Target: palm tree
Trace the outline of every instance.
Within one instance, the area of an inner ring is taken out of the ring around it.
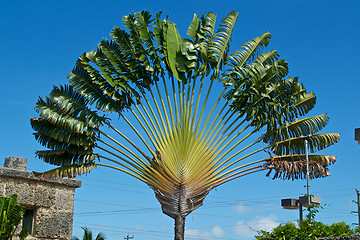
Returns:
[[[14,194],[9,198],[4,197],[0,197],[0,240],[11,240],[15,234],[17,227],[21,222],[23,218],[25,211],[25,207],[17,203],[18,196]],[[18,236],[20,240],[24,239],[29,235],[26,229],[22,229]]]
[[[88,228],[86,227],[82,227],[83,231],[84,229],[84,234],[82,240],[93,240],[92,233],[92,231]],[[95,240],[104,240],[106,239],[105,236],[101,231],[96,237]],[[74,237],[70,240],[81,240],[77,237]]]
[[[203,200],[212,189],[227,182],[252,173],[265,171],[274,178],[296,179],[305,177],[305,149],[303,136],[307,136],[312,154],[339,140],[339,134],[317,133],[329,122],[326,115],[301,118],[315,106],[316,98],[312,92],[308,93],[297,78],[286,77],[288,73],[288,66],[275,50],[268,52],[263,51],[272,36],[268,33],[242,44],[238,50],[230,54],[230,37],[239,13],[232,12],[222,20],[219,29],[215,30],[216,14],[208,13],[199,18],[196,14],[187,31],[188,38],[181,38],[174,23],[166,18],[162,20],[160,12],[153,19],[149,12],[144,11],[122,17],[127,31],[115,27],[111,33],[111,40],[101,40],[97,50],[84,53],[79,59],[68,77],[70,85],[55,87],[46,99],[39,98],[35,108],[41,117],[30,119],[36,139],[50,150],[36,151],[39,158],[58,167],[41,175],[45,177],[74,177],[78,174],[87,173],[98,166],[112,168],[130,175],[148,185],[154,192],[162,207],[163,212],[175,220],[175,240],[184,239],[185,217],[203,204]],[[328,165],[335,161],[335,156],[319,155],[310,155],[310,178],[328,176]],[[266,157],[253,158],[259,152],[267,152]],[[111,122],[111,118],[119,119],[118,124]]]

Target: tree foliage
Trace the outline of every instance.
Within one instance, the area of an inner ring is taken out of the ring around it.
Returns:
[[[258,232],[258,235],[254,237],[258,240],[309,240],[318,239],[322,237],[345,237],[350,236],[354,234],[359,234],[359,228],[351,229],[350,226],[343,222],[335,223],[329,225],[319,222],[314,222],[310,223],[307,221],[305,221],[297,227],[294,222],[288,222],[284,224],[279,226],[268,232],[263,230]]]
[[[39,98],[35,108],[40,117],[31,119],[31,124],[35,132],[35,138],[48,149],[35,152],[39,158],[58,167],[41,175],[47,177],[70,177],[89,172],[98,166],[109,167],[133,176],[152,188],[162,207],[164,213],[175,219],[183,218],[202,204],[205,197],[212,189],[224,183],[245,175],[266,170],[274,178],[295,179],[304,177],[304,136],[308,136],[311,153],[327,147],[339,140],[339,134],[317,133],[328,123],[328,117],[324,115],[303,118],[316,104],[315,94],[307,91],[297,78],[287,77],[288,65],[275,50],[265,52],[271,37],[269,32],[242,44],[239,49],[232,52],[230,47],[231,37],[238,15],[237,11],[229,13],[216,29],[216,14],[208,13],[198,17],[196,13],[187,31],[188,37],[181,37],[174,23],[160,13],[153,17],[148,11],[123,16],[125,30],[115,27],[110,34],[111,38],[102,40],[95,51],[87,52],[80,56],[68,77],[70,85],[55,87],[47,98]],[[311,155],[311,178],[328,176],[328,166],[335,161],[335,156]],[[265,151],[270,154],[254,161],[253,155]]]
[[[16,230],[18,226],[21,222],[24,214],[25,212],[25,207],[17,203],[18,196],[17,195],[13,195],[9,198],[4,197],[0,197],[0,239],[3,240],[11,240],[16,234]],[[28,234],[28,232],[24,229],[22,229],[18,236],[20,240],[22,240],[26,238]]]
[[[93,236],[92,232],[89,228],[85,227],[82,227],[83,231],[84,229],[84,234],[82,238],[80,239],[85,240],[93,240]],[[101,232],[97,234],[94,240],[104,240],[106,239],[105,235]],[[74,237],[70,240],[81,240],[77,237]]]

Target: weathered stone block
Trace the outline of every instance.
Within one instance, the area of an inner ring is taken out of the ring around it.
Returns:
[[[27,165],[27,159],[25,158],[16,157],[10,156],[12,157],[5,158],[5,160],[4,167],[19,170],[26,171]]]
[[[65,212],[49,211],[38,211],[37,214],[35,234],[38,238],[51,239],[70,239],[72,231],[73,213],[72,211]]]
[[[63,186],[56,189],[55,197],[54,208],[59,209],[66,209],[64,210],[72,209],[74,200],[75,189],[73,188]]]
[[[28,206],[46,207],[48,208],[54,204],[55,200],[55,194],[56,190],[46,185],[32,181],[25,182],[20,179],[13,179],[12,181],[8,181],[5,188],[5,195],[8,196],[15,194],[19,195],[18,203]]]

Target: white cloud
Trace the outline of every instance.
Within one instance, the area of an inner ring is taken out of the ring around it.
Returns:
[[[270,231],[271,230],[275,227],[279,225],[279,223],[274,216],[270,215],[272,216],[266,217],[256,217],[252,220],[248,222],[239,221],[234,228],[235,233],[239,235],[244,236],[251,237],[257,234],[257,231],[262,230]]]
[[[254,236],[254,232],[247,223],[243,222],[244,221],[241,221],[237,222],[234,228],[235,233],[239,235],[244,236],[250,237]]]
[[[242,203],[240,203],[233,207],[233,209],[238,213],[243,213],[249,210],[248,207],[244,206],[246,205]]]
[[[223,237],[225,233],[223,229],[221,227],[217,226],[215,226],[214,228],[213,226],[212,233],[214,236],[214,237],[218,238]]]
[[[197,229],[186,229],[185,232],[185,236],[189,238],[194,238],[204,240],[212,240],[214,239],[223,237],[225,233],[223,229],[222,228],[218,226],[214,226],[211,231],[211,233],[206,231],[200,231]]]
[[[196,239],[208,240],[212,240],[213,239],[208,232],[201,232],[197,229],[186,229],[185,232],[185,239],[186,237],[190,238],[194,237],[195,238],[196,236]]]

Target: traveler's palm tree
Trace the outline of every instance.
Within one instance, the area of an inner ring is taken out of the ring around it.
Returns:
[[[82,240],[93,240],[92,232],[89,228],[85,227],[82,227],[83,231],[84,229],[84,234]],[[94,240],[104,240],[106,239],[103,233],[99,232],[101,233],[98,233],[98,234]],[[70,240],[81,240],[77,237],[74,237]]]
[[[147,11],[123,17],[124,24],[128,31],[115,27],[111,33],[112,40],[104,40],[99,43],[97,50],[84,53],[78,60],[75,67],[69,74],[70,85],[55,87],[46,99],[39,98],[35,108],[41,117],[31,119],[36,139],[49,150],[37,151],[37,157],[59,168],[41,174],[46,177],[70,177],[89,172],[98,166],[112,168],[128,174],[148,185],[154,192],[162,207],[164,213],[175,219],[175,239],[183,239],[185,217],[201,205],[209,191],[224,183],[255,172],[265,171],[274,178],[297,179],[305,176],[305,136],[308,141],[312,153],[327,147],[340,139],[338,134],[318,133],[327,123],[328,117],[324,115],[302,118],[315,106],[316,98],[312,92],[308,93],[297,78],[286,78],[288,71],[287,63],[279,57],[277,51],[263,52],[272,36],[268,33],[245,43],[237,50],[230,54],[230,39],[238,14],[234,11],[221,21],[219,29],[215,30],[216,14],[209,13],[199,18],[195,15],[187,32],[189,38],[181,38],[174,23],[166,19],[160,21],[160,13],[153,19]],[[328,176],[328,165],[335,161],[335,156],[309,155],[311,178]],[[254,158],[261,152],[266,152],[265,157]],[[111,116],[119,121],[111,122]]]

